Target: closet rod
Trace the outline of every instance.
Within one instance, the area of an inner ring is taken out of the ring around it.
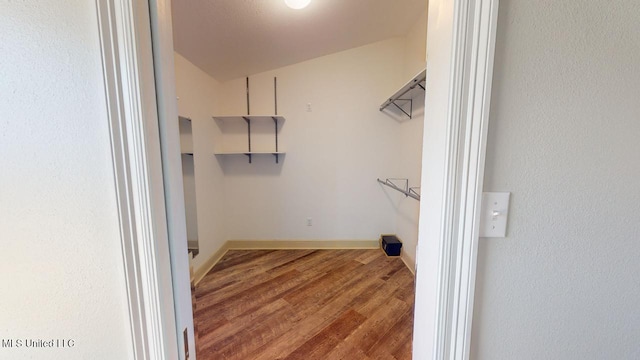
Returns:
[[[383,181],[378,178],[377,180],[378,182],[402,193],[406,196],[414,199],[420,201],[420,194],[415,191],[415,189],[419,189],[419,187],[408,187],[408,179],[402,178],[388,178]],[[404,189],[392,182],[394,181],[404,181]]]

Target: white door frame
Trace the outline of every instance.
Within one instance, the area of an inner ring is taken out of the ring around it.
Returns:
[[[121,239],[129,308],[129,324],[131,328],[134,359],[178,359],[178,330],[176,324],[168,236],[157,111],[149,13],[149,3],[145,0],[96,0],[97,13],[108,116]]]
[[[468,359],[472,317],[480,207],[490,99],[498,0],[429,0],[429,14],[427,80],[420,230],[417,256],[416,301],[414,325],[414,359]],[[182,359],[184,355],[178,350],[182,325],[176,323],[176,316],[186,311],[185,304],[173,301],[173,294],[182,290],[190,275],[184,267],[170,268],[169,242],[174,253],[178,246],[169,232],[180,227],[180,220],[167,214],[163,175],[153,63],[148,62],[152,49],[150,12],[155,23],[153,45],[164,47],[159,51],[154,48],[155,56],[169,56],[166,45],[172,43],[170,0],[97,0],[113,152],[131,321],[135,359]],[[171,61],[155,58],[155,76],[160,78],[158,96],[162,124],[175,115],[175,81]]]
[[[484,170],[498,8],[498,0],[430,0],[427,40],[428,51],[423,154],[419,240],[416,261],[416,303],[414,321],[413,358],[418,359],[469,359],[474,298],[481,198]]]
[[[178,337],[180,359],[195,359],[195,339],[188,251],[182,166],[178,120],[178,108],[176,98],[173,36],[170,0],[157,0],[149,2],[157,101],[165,201],[171,259],[171,269],[173,284],[173,298],[176,311],[175,315]],[[187,329],[187,346],[185,346],[183,332]]]

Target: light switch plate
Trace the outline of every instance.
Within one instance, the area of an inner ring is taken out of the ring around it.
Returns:
[[[510,193],[508,192],[483,192],[482,197],[482,205],[480,229],[480,237],[506,237],[506,228],[508,216]]]

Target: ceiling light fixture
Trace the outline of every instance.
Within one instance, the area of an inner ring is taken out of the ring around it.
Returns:
[[[287,6],[293,9],[302,9],[309,5],[309,2],[310,4],[311,0],[284,0]]]

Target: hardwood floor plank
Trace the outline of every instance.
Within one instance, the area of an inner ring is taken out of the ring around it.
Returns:
[[[376,259],[385,256],[382,251],[369,251],[367,252],[361,252],[361,254],[355,258],[355,260],[364,263],[362,264],[367,264]]]
[[[266,272],[272,273],[277,272],[283,269],[287,269],[294,268],[302,272],[298,267],[303,264],[316,264],[323,261],[322,256],[323,254],[317,250],[301,250],[301,251],[293,253],[294,256],[289,256],[287,261],[272,267]]]
[[[234,336],[247,328],[251,324],[263,322],[267,321],[272,314],[277,313],[290,305],[285,301],[280,299],[273,302],[266,304],[253,312],[237,318],[232,322],[228,321],[220,326],[206,329],[201,336],[201,344],[207,347],[215,348],[217,351],[232,342]]]
[[[372,357],[369,357],[369,359],[374,360],[397,360],[397,358],[392,355],[385,350],[384,350],[374,353],[376,354]]]
[[[353,310],[350,310],[345,312],[338,318],[315,335],[302,345],[288,355],[284,360],[292,360],[306,358],[322,358],[334,348],[345,338],[357,328],[361,324],[367,319]]]
[[[370,292],[370,289],[379,288],[382,281],[371,277],[369,285],[362,290],[356,287],[349,287],[347,291],[332,299],[323,305],[308,306],[304,311],[298,308],[297,312],[303,319],[294,324],[295,333],[290,333],[275,340],[259,352],[256,352],[254,359],[259,360],[281,359],[290,353],[320,331],[343,312],[347,311],[362,302],[366,302],[368,297],[357,297],[362,292]]]
[[[357,339],[358,345],[367,355],[371,355],[370,350],[377,342],[381,341],[388,331],[390,329],[399,321],[399,314],[401,314],[409,309],[409,305],[401,301],[394,298],[390,298],[385,305],[381,307],[368,317],[367,321],[351,335],[356,339]]]
[[[239,269],[237,268],[248,267],[255,262],[252,261],[272,254],[277,254],[277,252],[273,250],[265,250],[252,252],[248,252],[235,250],[231,250],[226,253],[230,255],[229,257],[225,256],[221,261],[216,264],[213,269],[217,277],[225,273],[223,271],[230,268]]]
[[[317,250],[319,255],[318,262],[296,264],[296,269],[302,272],[306,272],[325,273],[345,261],[353,261],[353,255],[355,250]]]
[[[205,276],[198,285],[198,291],[203,292],[207,292],[210,283],[217,285],[221,283],[233,280],[240,280],[247,279],[247,275],[260,274],[282,263],[303,255],[305,251],[289,251],[285,252],[270,250],[255,251],[254,256],[243,256],[237,255],[234,257],[233,266],[227,266],[227,263],[222,264],[218,264],[209,272],[209,276]],[[248,251],[238,250],[231,250],[226,254],[234,255],[238,252],[242,253]]]
[[[378,339],[378,341],[367,350],[366,354],[372,357],[374,354],[386,352],[395,358],[395,354],[399,354],[400,358],[410,358],[411,347],[409,347],[409,354],[405,353],[405,344],[411,344],[412,335],[413,313],[413,308],[409,308],[401,314],[398,314],[397,322],[384,334]]]
[[[363,351],[354,344],[343,341],[341,341],[331,352],[327,353],[324,359],[334,359],[357,360],[367,360],[372,359],[363,352]]]
[[[298,320],[298,315],[290,307],[286,306],[266,316],[246,324],[241,330],[232,336],[217,344],[217,358],[232,359],[250,359],[253,358],[247,355],[252,351],[268,343],[272,340],[288,332],[291,328],[291,324]]]
[[[197,308],[196,315],[212,309],[218,312],[222,312],[227,319],[232,319],[250,310],[260,306],[267,302],[277,298],[281,294],[294,287],[299,284],[306,283],[308,278],[304,276],[294,269],[288,272],[237,293],[221,302],[213,303],[208,303],[204,306]]]
[[[284,299],[294,306],[303,302],[309,301],[310,297],[315,301],[319,301],[321,297],[331,296],[332,293],[330,284],[339,283],[345,278],[347,274],[352,273],[358,266],[364,266],[360,263],[355,261],[349,261],[323,275],[318,278],[314,281],[293,290],[283,297]]]
[[[294,266],[280,267],[277,271],[273,271],[273,266],[277,266],[282,262],[287,262],[286,258],[280,257],[276,259],[272,258],[264,258],[263,261],[268,261],[270,265],[254,266],[252,271],[248,271],[246,267],[240,267],[236,273],[216,280],[222,283],[224,282],[224,286],[212,286],[215,284],[209,279],[206,287],[197,289],[198,309],[210,307],[223,301],[228,301],[239,294],[273,279],[275,277],[283,274],[289,271],[294,270]],[[311,273],[306,273],[302,276],[311,280]]]
[[[399,360],[404,359],[411,359],[412,355],[412,341],[408,341],[401,344],[401,347],[394,351],[392,355],[397,359]]]
[[[357,268],[362,271],[358,274],[351,274],[352,278],[345,283],[339,285],[335,284],[333,290],[338,292],[336,297],[333,292],[324,294],[322,300],[315,297],[308,296],[305,302],[296,307],[298,313],[305,319],[295,325],[301,335],[276,340],[274,347],[279,349],[279,353],[268,353],[255,359],[262,360],[280,358],[293,350],[311,336],[304,334],[314,334],[319,331],[342,312],[352,308],[360,307],[370,301],[372,297],[377,297],[376,291],[385,283],[380,278],[393,267],[380,266],[380,264],[372,264]]]
[[[295,359],[390,359],[403,360],[411,358],[411,340],[413,321],[414,282],[411,274],[399,258],[387,257],[379,250],[230,250],[223,258],[203,279],[195,288],[194,320],[198,333],[197,355],[200,360],[239,359],[256,360]]]
[[[370,317],[379,309],[385,306],[396,291],[398,288],[393,284],[386,281],[383,285],[374,296],[368,299],[368,301],[355,308],[357,311],[365,316]]]

